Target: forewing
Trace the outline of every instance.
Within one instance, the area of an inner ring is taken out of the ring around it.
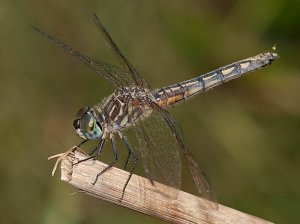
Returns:
[[[210,183],[205,173],[204,172],[193,157],[191,153],[188,149],[186,144],[185,143],[183,133],[179,125],[174,117],[169,113],[158,105],[154,103],[153,102],[153,107],[156,111],[160,113],[163,118],[165,122],[167,127],[171,130],[172,136],[174,136],[173,139],[177,144],[179,148],[181,148],[186,159],[196,186],[201,196],[209,200],[213,201],[217,201],[214,193]]]
[[[134,126],[135,130],[139,143],[139,148],[146,176],[151,180],[160,182],[164,184],[175,188],[180,189],[181,185],[181,162],[179,152],[179,146],[176,142],[170,128],[168,126],[164,119],[159,112],[154,111],[150,117],[138,123]],[[164,192],[168,194],[171,192]]]
[[[37,28],[33,26],[32,26],[34,30],[64,50],[68,53],[70,54],[83,63],[87,65],[94,71],[98,74],[99,74],[111,82],[116,86],[119,87],[135,85],[137,83],[136,82],[133,76],[127,71],[121,69],[117,67],[91,58],[83,54],[66,44],[54,37]]]
[[[132,80],[134,80],[134,84],[137,86],[142,86],[147,88],[151,88],[150,87],[148,83],[138,72],[126,57],[120,50],[111,37],[101,22],[98,17],[95,13],[93,13],[95,25],[96,25],[98,29],[102,34],[114,53],[120,61],[120,62],[129,73],[130,73]]]

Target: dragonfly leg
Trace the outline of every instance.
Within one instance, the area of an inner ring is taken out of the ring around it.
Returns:
[[[90,156],[91,156],[98,150],[98,146],[96,147],[89,153],[87,154]]]
[[[101,153],[105,142],[105,141],[104,137],[103,139],[101,139],[97,147],[93,150],[91,154],[92,154],[96,151],[97,151],[95,155],[92,155],[84,159],[80,160],[73,165],[75,165],[88,160],[95,158]]]
[[[111,142],[113,151],[114,157],[113,161],[104,169],[99,173],[97,175],[95,180],[92,184],[94,185],[97,181],[100,175],[101,175],[111,168],[117,161],[118,159],[117,151],[116,146],[116,142],[113,136],[112,135]]]
[[[101,141],[100,140],[99,145],[88,154],[90,157],[91,158],[95,159],[96,157],[100,155],[103,149],[103,144],[102,146],[100,145],[105,143],[103,142],[102,144],[102,138]],[[96,151],[96,153],[93,157],[93,155]]]
[[[128,150],[128,154],[125,162],[124,170],[128,170],[127,169],[129,163],[129,160],[131,155],[131,151]]]
[[[89,140],[87,139],[85,139],[85,140],[78,144],[76,147],[79,148]]]
[[[124,135],[120,135],[120,136],[122,140],[125,144],[129,152],[129,156],[130,155],[133,157],[134,163],[130,171],[130,173],[126,182],[123,188],[123,192],[121,197],[119,201],[121,202],[124,196],[125,190],[129,182],[136,167],[137,161],[138,163],[138,158],[135,154],[133,149],[129,143],[127,139]],[[129,163],[127,162],[126,162],[127,164]],[[129,161],[129,158],[128,159]]]

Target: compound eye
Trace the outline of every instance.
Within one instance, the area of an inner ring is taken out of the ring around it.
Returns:
[[[92,115],[86,113],[82,118],[80,124],[80,128],[84,131],[93,131],[95,127],[95,121]]]

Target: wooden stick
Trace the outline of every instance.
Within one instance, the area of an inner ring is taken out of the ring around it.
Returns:
[[[148,179],[135,175],[133,175],[126,189],[123,200],[120,202],[123,187],[128,177],[129,173],[123,170],[114,167],[109,170],[99,177],[98,182],[94,185],[90,184],[95,180],[96,175],[108,165],[96,160],[90,160],[74,165],[72,165],[78,161],[86,158],[86,155],[76,150],[61,158],[61,179],[90,195],[140,212],[172,223],[199,223],[203,224],[212,223],[232,223],[236,224],[249,223],[272,223],[267,221],[210,201],[201,198],[196,196],[167,186],[156,182],[152,185]],[[168,194],[176,197],[170,198],[162,191]]]

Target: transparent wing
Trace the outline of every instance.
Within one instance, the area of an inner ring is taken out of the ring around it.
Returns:
[[[98,74],[99,74],[111,82],[116,86],[119,87],[138,85],[137,80],[136,82],[136,77],[132,75],[129,71],[126,71],[117,67],[103,62],[99,60],[96,60],[85,55],[74,49],[73,48],[54,37],[37,28],[33,26],[32,26],[34,30],[35,30],[40,34],[70,54],[83,63],[87,65],[94,71]],[[143,81],[144,84],[147,81]]]
[[[174,137],[163,117],[158,111],[154,111],[150,117],[138,123],[134,126],[136,135],[138,139],[139,145],[139,149],[141,154],[142,162],[145,172],[146,176],[152,181],[157,181],[169,186],[180,189],[181,185],[181,162],[179,152],[179,145],[175,141]],[[171,197],[170,192],[165,192]]]
[[[159,106],[157,104],[153,103],[152,107],[160,114],[166,124],[165,125],[169,130],[173,138],[173,142],[177,143],[177,148],[179,147],[183,152],[184,155],[186,159],[196,186],[201,196],[208,199],[212,201],[217,201],[214,193],[207,177],[196,161],[193,157],[191,153],[188,149],[185,143],[183,133],[179,125],[173,116],[165,110]]]
[[[118,58],[125,69],[130,73],[132,78],[134,81],[135,85],[149,88],[150,87],[148,83],[146,81],[138,72],[126,57],[126,56],[122,54],[120,50],[111,37],[105,28],[102,24],[98,17],[95,13],[93,13],[94,19],[94,21],[97,27],[104,37],[114,53]]]
[[[79,52],[68,45],[57,39],[48,34],[33,26],[32,26],[34,30],[35,30],[40,34],[67,52],[83,63],[87,65],[94,71],[113,83],[114,85],[118,87],[134,85],[135,81],[132,76],[128,72],[121,69],[115,66],[107,64],[98,60],[98,61],[87,56]]]

